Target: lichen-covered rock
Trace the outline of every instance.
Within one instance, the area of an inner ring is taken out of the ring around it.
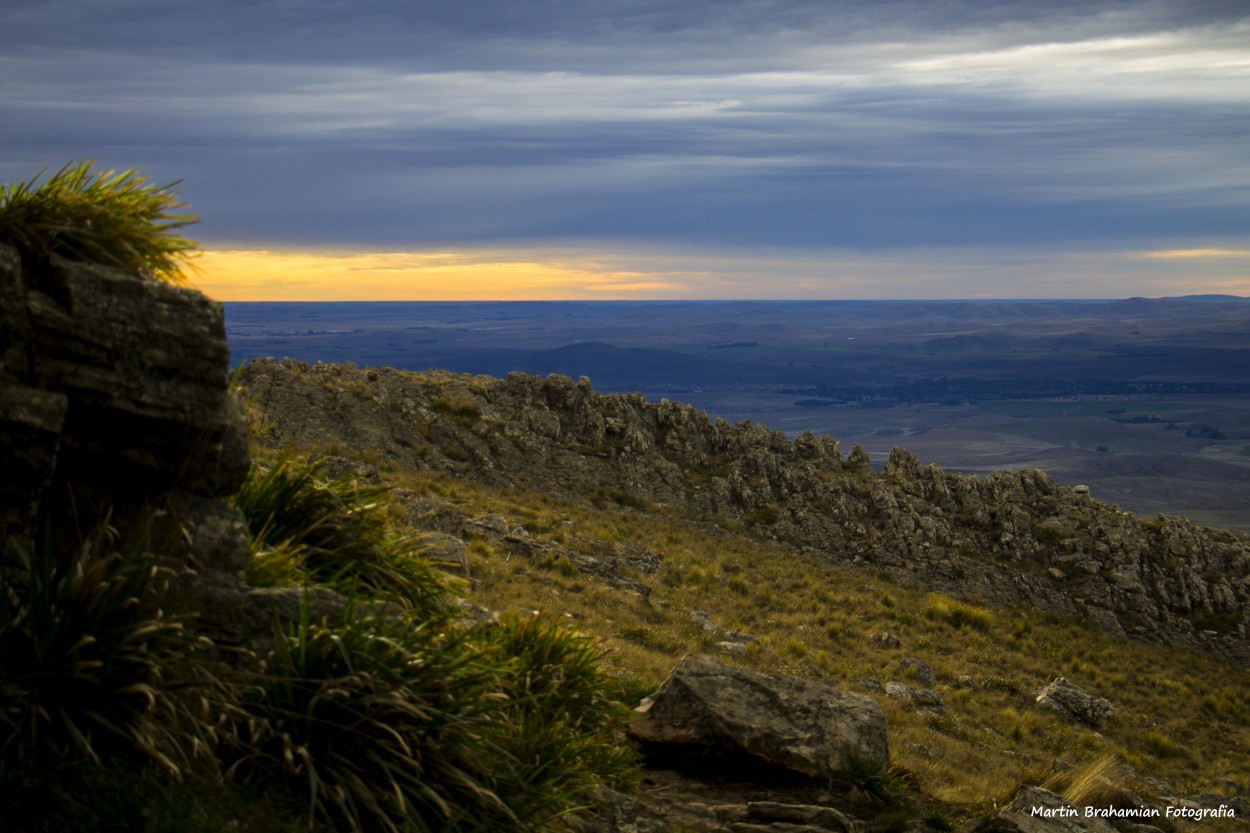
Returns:
[[[684,658],[657,692],[638,709],[644,717],[630,731],[639,742],[673,748],[686,746],[743,753],[770,765],[786,768],[813,778],[824,778],[848,771],[853,761],[873,761],[885,766],[889,756],[884,715],[877,703],[865,696],[836,690],[824,683],[728,667],[710,655],[696,654]]]
[[[1109,699],[1094,697],[1064,677],[1059,677],[1038,691],[1036,698],[1038,704],[1054,711],[1065,718],[1092,728],[1100,728],[1114,713],[1114,707]]]

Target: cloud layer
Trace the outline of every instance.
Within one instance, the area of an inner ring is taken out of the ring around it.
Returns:
[[[808,262],[815,252],[878,254],[886,263],[916,249],[974,252],[1051,252],[1062,258],[1082,253],[1247,248],[1250,190],[1250,18],[1234,3],[1071,3],[791,2],[671,3],[646,0],[583,2],[179,2],[55,0],[0,12],[0,176],[7,182],[82,155],[115,167],[138,166],[158,180],[182,178],[209,247],[413,251],[569,245],[705,254],[709,263],[737,251]],[[1134,294],[1129,276],[1116,272],[1103,295]],[[802,284],[820,297],[840,297],[838,282]],[[628,281],[660,293],[670,278]],[[1175,282],[1191,275],[1173,258]]]

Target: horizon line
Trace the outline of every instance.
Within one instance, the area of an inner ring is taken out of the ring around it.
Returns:
[[[537,299],[381,299],[331,300],[285,300],[273,299],[229,300],[217,301],[222,304],[428,304],[432,305],[473,304],[689,304],[711,303],[732,304],[767,303],[956,303],[1043,303],[1047,302],[1110,303],[1139,300],[1150,301],[1184,300],[1202,298],[1250,301],[1250,296],[1221,293],[1196,293],[1187,295],[1149,296],[1134,295],[1130,296],[1087,298],[1066,296],[1044,297],[957,297],[873,298],[646,298],[613,299],[571,298]]]

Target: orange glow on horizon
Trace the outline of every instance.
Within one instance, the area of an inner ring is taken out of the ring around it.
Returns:
[[[889,251],[688,250],[602,245],[540,245],[514,248],[397,252],[223,248],[207,250],[194,259],[193,286],[218,301],[497,301],[741,299],[795,299],[1056,298],[1157,297],[1206,293],[1250,295],[1249,250],[1238,240],[1234,245],[1133,251],[1081,252],[941,248]]]
[[[209,250],[195,259],[195,287],[219,301],[494,300],[551,300],[659,297],[682,288],[662,275],[614,269],[582,256],[565,259],[519,253],[479,252],[301,252],[258,250]]]
[[[1199,259],[1222,258],[1245,258],[1250,257],[1250,250],[1223,249],[1217,248],[1198,248],[1194,249],[1180,249],[1148,252],[1148,257],[1163,259]]]

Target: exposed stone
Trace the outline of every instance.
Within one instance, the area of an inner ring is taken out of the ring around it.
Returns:
[[[426,531],[418,534],[413,541],[420,548],[421,554],[435,565],[459,574],[466,578],[470,578],[470,571],[467,559],[465,542],[459,538],[442,533]]]
[[[944,711],[944,701],[941,693],[933,689],[915,689],[903,683],[896,681],[891,681],[886,683],[884,688],[886,695],[892,699],[907,701],[917,708],[928,709],[939,712]]]
[[[823,831],[834,831],[834,833],[858,833],[864,828],[862,823],[833,808],[818,805],[790,804],[775,802],[750,802],[747,806],[747,813],[751,818],[768,823],[781,822],[788,822]]]
[[[711,622],[706,611],[696,609],[691,611],[690,617],[693,622],[710,635],[715,635],[719,633],[719,629]]]
[[[872,678],[855,678],[850,681],[856,688],[874,693],[885,693],[885,689],[881,683],[877,680]]]
[[[890,632],[885,632],[874,634],[870,637],[874,642],[883,647],[895,649],[902,647],[902,641],[898,636]]]
[[[836,690],[824,683],[727,667],[709,654],[693,654],[683,659],[658,691],[637,710],[646,718],[634,724],[631,734],[642,743],[717,749],[744,753],[770,765],[783,767],[816,779],[844,772],[854,760],[889,761],[884,716],[878,704],[864,696]]]
[[[1060,676],[1037,692],[1036,699],[1037,703],[1053,710],[1065,718],[1093,728],[1099,728],[1115,713],[1112,702],[1104,698],[1095,698],[1065,678]]]
[[[162,536],[176,557],[185,557],[190,568],[230,572],[240,569],[240,525],[211,507],[212,499],[237,491],[249,464],[240,407],[227,390],[228,353],[221,306],[199,293],[114,269],[53,258],[46,264],[24,264],[13,249],[0,245],[0,319],[0,467],[5,473],[0,489],[0,526],[7,539],[29,549],[35,538],[35,518],[73,515],[80,531],[104,519],[124,533],[147,529],[153,510],[187,522],[180,534]]]
[[[917,690],[912,694],[912,702],[919,708],[939,712],[944,712],[944,699],[940,692],[934,689],[925,688]]]
[[[900,661],[900,668],[907,676],[925,686],[932,686],[936,681],[936,677],[931,666],[922,660],[912,657],[907,657]]]

